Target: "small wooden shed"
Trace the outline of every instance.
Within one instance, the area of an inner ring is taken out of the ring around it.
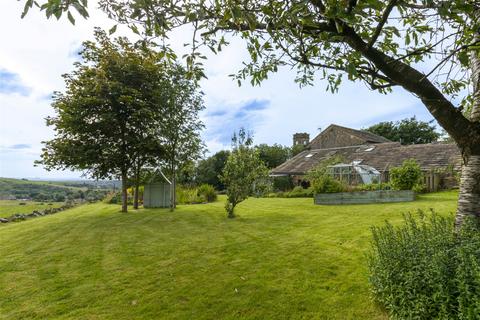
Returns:
[[[144,185],[143,204],[144,208],[168,208],[171,204],[171,200],[172,184],[165,176],[161,171],[160,171],[151,178],[149,182]]]

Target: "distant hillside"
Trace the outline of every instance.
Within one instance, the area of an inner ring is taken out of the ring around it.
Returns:
[[[7,200],[21,199],[39,201],[55,201],[60,202],[68,200],[80,199],[95,200],[103,198],[106,193],[114,187],[113,182],[106,184],[88,181],[35,181],[24,179],[0,178],[0,199]]]

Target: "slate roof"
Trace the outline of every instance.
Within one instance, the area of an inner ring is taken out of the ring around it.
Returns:
[[[444,168],[452,164],[456,170],[459,170],[461,165],[461,154],[459,148],[454,144],[434,143],[430,144],[402,145],[397,142],[385,142],[387,143],[368,144],[357,146],[353,146],[306,150],[272,170],[272,175],[303,175],[322,161],[336,155],[341,155],[347,164],[353,161],[362,161],[359,163],[371,166],[381,172],[388,171],[390,167],[396,166],[400,166],[404,160],[412,158],[415,159],[423,170],[428,170],[436,168]]]
[[[334,124],[332,124],[329,126],[319,134],[309,143],[308,147],[312,149],[326,148],[346,146],[391,142],[391,141],[383,137],[366,131],[353,129],[341,126]]]

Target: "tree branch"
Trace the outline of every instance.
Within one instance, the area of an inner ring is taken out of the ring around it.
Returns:
[[[373,46],[377,40],[385,24],[386,23],[391,12],[395,6],[397,2],[397,0],[390,0],[390,1],[384,11],[382,17],[377,26],[367,46],[368,49],[373,47]]]
[[[472,139],[480,140],[477,133],[479,129],[477,126],[464,117],[462,113],[424,76],[424,74],[407,64],[397,60],[374,48],[368,47],[367,43],[348,25],[343,25],[344,30],[343,34],[348,45],[353,49],[359,52],[370,61],[384,74],[393,81],[419,97],[430,112],[439,123],[455,140],[461,148],[469,148],[473,145],[480,145],[480,141],[472,141]]]
[[[480,43],[480,40],[467,45],[464,45],[457,48],[451,52],[436,65],[429,73],[424,76],[424,78],[427,78],[435,72],[441,65],[445,63],[455,54],[459,52],[477,44]]]

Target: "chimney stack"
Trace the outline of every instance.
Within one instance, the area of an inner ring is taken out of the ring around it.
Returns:
[[[307,133],[295,133],[293,136],[293,146],[300,145],[306,146],[309,142],[309,134]]]

